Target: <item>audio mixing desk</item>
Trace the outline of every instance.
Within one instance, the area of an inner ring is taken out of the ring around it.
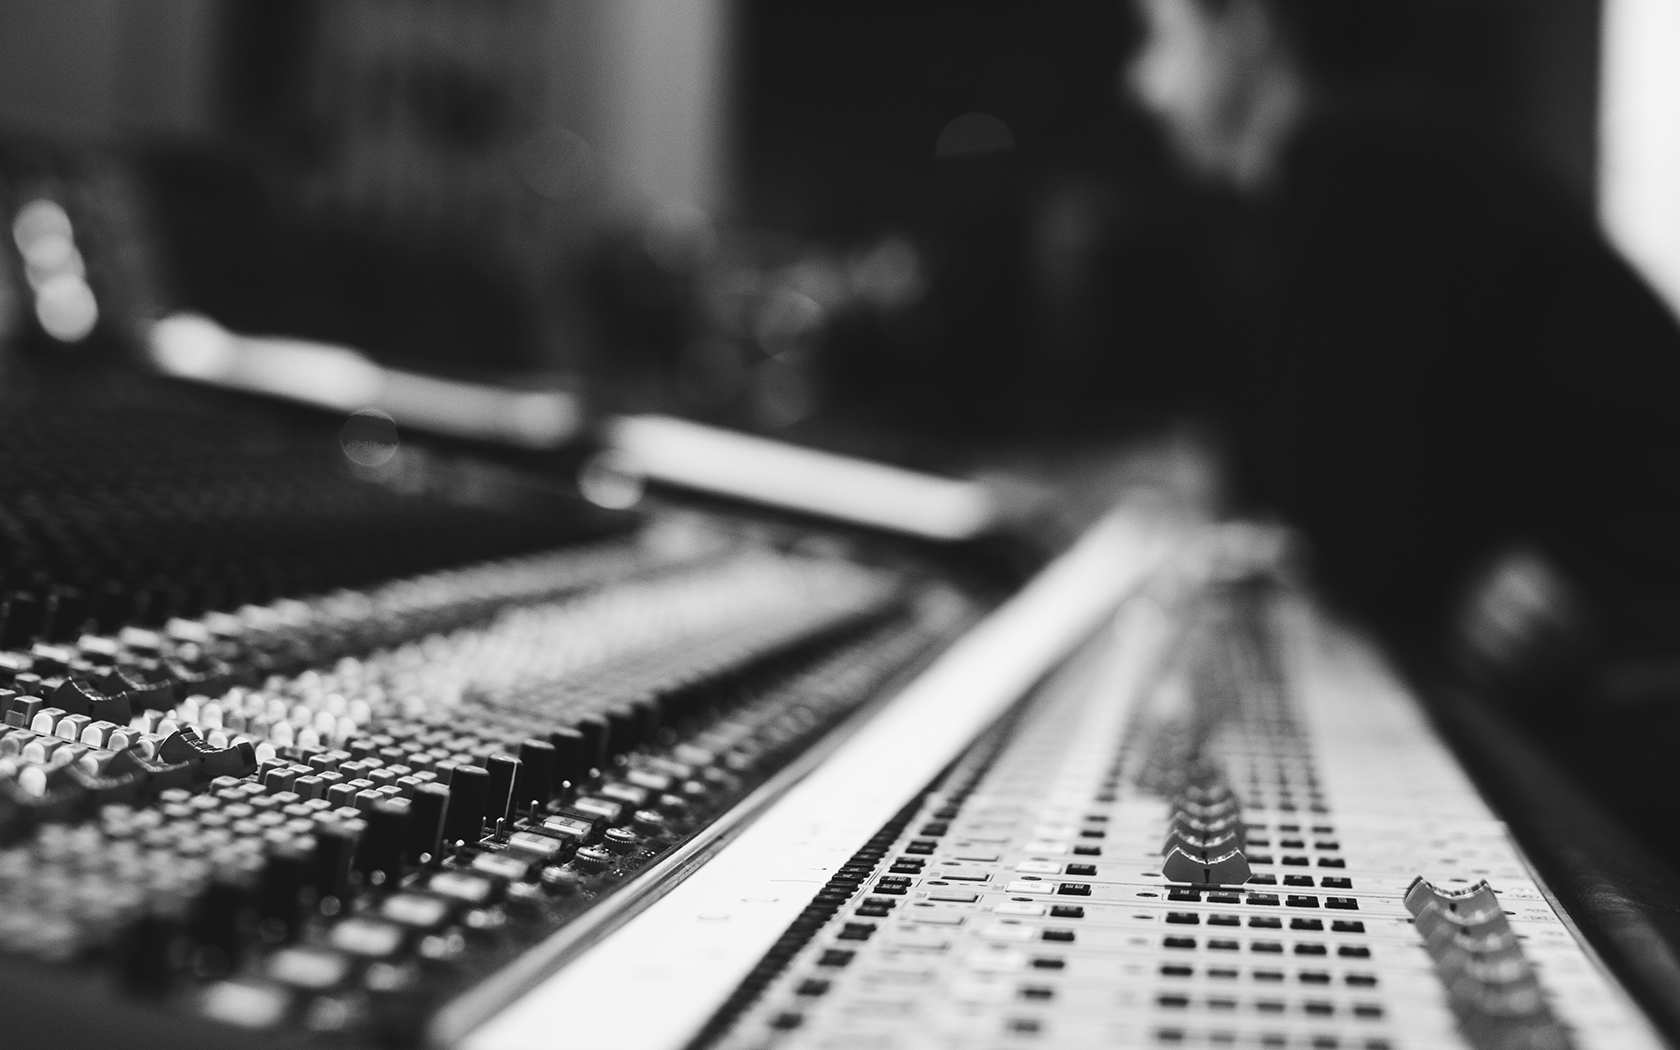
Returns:
[[[1639,1048],[1665,1045],[1583,939],[1383,658],[1355,633],[1329,620],[1270,568],[1258,534],[1243,528],[1170,542],[1135,521],[1110,521],[985,626],[1020,643],[1001,653],[993,637],[953,648],[933,670],[698,873],[593,952],[467,1039],[472,1050],[541,1047],[557,1022],[580,1041],[649,1048],[1183,1046],[1398,1048]],[[1026,626],[1051,620],[1060,639],[1120,595],[1124,598],[1065,662]],[[1050,672],[1015,704],[1016,687],[1041,670]],[[639,1016],[582,1009],[609,1000]]]
[[[1210,525],[1143,484],[1067,550],[1024,579],[972,528],[990,515],[979,487],[811,458],[737,438],[697,446],[693,428],[642,421],[616,435],[659,480],[696,487],[695,447],[712,488],[745,487],[760,509],[664,495],[626,512],[587,506],[549,477],[445,446],[407,448],[384,469],[346,468],[334,420],[119,381],[67,391],[21,383],[3,395],[17,440],[0,454],[7,532],[0,568],[0,1047],[12,1048],[623,1048],[1239,1046],[1548,1050],[1658,1047],[1680,993],[1660,940],[1622,910],[1604,923],[1603,892],[1555,894],[1379,651],[1318,608],[1263,529]],[[765,511],[772,476],[803,477],[806,516]],[[1589,945],[1652,945],[1642,977]]]

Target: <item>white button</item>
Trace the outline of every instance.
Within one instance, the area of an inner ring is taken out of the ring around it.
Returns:
[[[1030,902],[1005,901],[996,905],[993,910],[1000,914],[1034,916],[1043,916],[1047,909],[1044,905]]]
[[[201,1011],[207,1017],[236,1026],[255,1029],[272,1027],[284,1017],[287,1009],[287,997],[280,989],[255,987],[251,985],[223,982],[208,988],[201,1001]]]
[[[276,953],[269,962],[269,975],[277,981],[295,987],[313,990],[321,990],[333,987],[342,982],[349,972],[349,963],[343,956],[317,950],[302,948],[287,948]]]
[[[358,918],[353,918],[340,923],[332,931],[330,939],[333,946],[349,953],[371,957],[383,957],[393,954],[401,944],[402,934],[398,927],[382,922]]]
[[[493,885],[485,879],[463,873],[453,872],[444,872],[436,875],[431,879],[428,888],[442,895],[473,904],[481,904],[488,900]]]
[[[427,928],[436,927],[444,921],[448,913],[448,906],[443,900],[411,894],[399,894],[386,899],[381,910],[384,916],[405,925]]]

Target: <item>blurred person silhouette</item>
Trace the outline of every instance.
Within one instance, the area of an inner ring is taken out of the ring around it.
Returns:
[[[1196,180],[1240,198],[1244,232],[1234,313],[1215,382],[1241,499],[1281,514],[1311,537],[1316,573],[1331,590],[1406,643],[1438,645],[1445,633],[1466,669],[1505,684],[1581,685],[1571,674],[1643,646],[1680,654],[1680,523],[1679,328],[1658,299],[1572,205],[1482,135],[1415,101],[1393,74],[1420,39],[1401,17],[1427,3],[1370,3],[1345,0],[1134,0],[1145,36],[1122,72],[1122,86],[1160,121],[1182,165]]]

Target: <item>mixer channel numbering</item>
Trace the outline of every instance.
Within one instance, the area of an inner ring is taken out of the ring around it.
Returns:
[[[1379,655],[1285,586],[1253,579],[1194,588],[1187,599],[1166,588],[1127,603],[1113,623],[843,865],[693,1043],[690,1049],[1157,1046],[1522,1050],[1661,1047],[1643,1016],[1556,914],[1510,839]]]

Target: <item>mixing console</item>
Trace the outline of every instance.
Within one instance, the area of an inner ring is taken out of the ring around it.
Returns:
[[[9,493],[0,628],[0,983],[7,1045],[227,1046],[232,1038],[329,1045],[412,1045],[432,1015],[464,995],[549,969],[649,900],[794,759],[958,636],[988,599],[920,556],[876,542],[659,506],[642,515],[603,513],[540,478],[469,457],[406,447],[386,471],[346,462],[330,419],[159,389],[134,393],[88,381],[74,405],[26,382],[8,395],[25,439],[0,455]]]
[[[440,447],[400,449],[373,465],[341,448],[332,419],[89,379],[76,398],[29,378],[5,395],[19,439],[0,456],[0,926],[0,1045],[164,1048],[441,1046],[501,1050],[609,1042],[622,1050],[1138,1046],[1631,1050],[1662,1045],[1372,646],[1320,613],[1280,567],[1268,532],[1206,525],[1141,492],[1011,598],[1001,574],[925,545],[656,500],[634,514],[588,507],[550,479]]]
[[[1631,1048],[1662,1045],[1638,1010],[1589,952],[1415,705],[1372,650],[1278,583],[1231,573],[1191,587],[1175,572],[1126,606],[1114,623],[841,862],[689,1046],[694,1048],[1136,1046]]]

